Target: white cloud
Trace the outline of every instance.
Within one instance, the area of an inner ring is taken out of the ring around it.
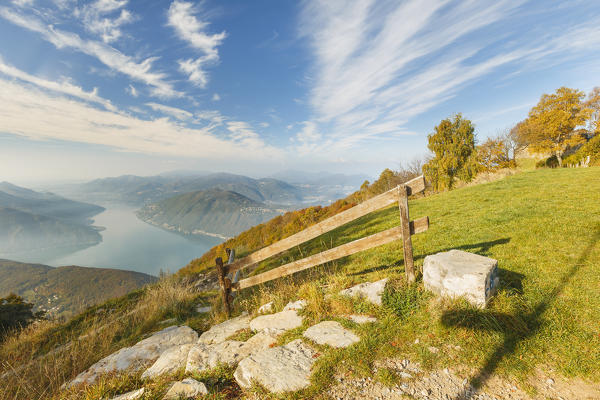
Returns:
[[[34,2],[34,0],[12,0],[12,3],[18,7],[23,7],[32,6]]]
[[[297,142],[297,149],[300,154],[309,154],[314,152],[321,147],[322,143],[322,134],[318,132],[317,126],[314,122],[308,121],[304,121],[302,130],[296,135],[296,137],[292,140]]]
[[[179,120],[183,121],[191,119],[194,115],[192,113],[182,109],[164,105],[155,103],[147,103],[145,104],[154,110],[158,111],[164,114],[172,116]]]
[[[217,102],[215,101],[220,101],[221,99],[220,95],[218,93],[214,93],[212,97],[212,101]]]
[[[139,95],[139,94],[137,90],[133,85],[129,84],[127,88],[126,87],[126,92],[130,94],[132,96],[137,98]]]
[[[492,4],[473,0],[458,2],[433,0],[385,1],[363,0],[351,2],[310,0],[303,4],[300,33],[308,40],[315,58],[312,75],[306,80],[311,86],[309,101],[314,113],[313,120],[337,148],[355,147],[366,140],[410,133],[403,127],[410,119],[457,95],[460,90],[502,67],[524,70],[543,68],[600,47],[600,26],[596,23],[582,24],[570,30],[556,30],[529,37],[521,32],[518,40],[504,40],[500,47],[497,42],[504,37],[484,31],[516,17],[523,11],[519,7],[525,2],[501,0]],[[511,32],[503,30],[502,35],[510,36]],[[327,146],[323,150],[332,151]]]
[[[267,122],[262,122],[258,124],[260,125],[259,126],[263,128],[267,128],[271,125]]]
[[[137,63],[133,58],[124,54],[105,43],[83,39],[78,35],[74,33],[57,29],[51,25],[47,25],[34,16],[21,14],[7,8],[0,8],[0,17],[26,29],[39,33],[43,38],[54,45],[57,49],[71,48],[98,59],[101,63],[114,70],[126,75],[135,80],[143,83],[152,87],[151,92],[154,96],[169,98],[183,96],[181,92],[176,91],[170,83],[166,81],[166,74],[152,71],[152,64],[157,58],[151,57]]]
[[[38,140],[48,139],[102,145],[126,151],[145,153],[199,158],[218,161],[228,157],[247,162],[260,161],[267,156],[279,161],[282,157],[281,151],[266,144],[243,123],[234,121],[227,127],[232,137],[216,134],[210,127],[190,128],[172,122],[167,118],[144,120],[124,113],[101,110],[79,101],[58,96],[50,96],[45,91],[37,90],[0,78],[0,130],[5,133],[18,135]]]
[[[200,87],[204,88],[208,81],[207,74],[204,68],[209,65],[216,63],[219,59],[218,51],[218,47],[228,35],[224,32],[209,35],[206,31],[210,23],[198,19],[195,15],[196,11],[193,3],[179,0],[175,0],[171,5],[168,11],[168,25],[174,28],[177,35],[181,40],[185,41],[192,47],[200,51],[202,56],[194,60],[193,59],[179,60],[179,66],[180,70],[188,75],[191,82]]]
[[[111,102],[98,96],[96,87],[90,92],[85,91],[80,87],[74,85],[67,80],[60,82],[51,81],[31,75],[3,62],[2,58],[0,58],[0,73],[22,81],[30,83],[42,88],[82,99],[86,101],[99,104],[110,110],[115,110],[115,108]]]
[[[92,33],[100,36],[105,43],[109,43],[118,40],[122,35],[121,27],[134,21],[134,17],[132,13],[124,8],[127,4],[129,0],[99,0],[85,5],[80,9],[76,8],[74,14],[82,18],[82,22],[86,30]],[[113,14],[120,9],[119,15],[109,16]]]

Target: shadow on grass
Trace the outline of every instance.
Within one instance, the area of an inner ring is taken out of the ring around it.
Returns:
[[[492,247],[499,245],[507,244],[512,239],[508,238],[502,238],[496,240],[464,245],[455,247],[438,250],[436,253],[449,251],[454,249],[455,250],[471,251],[481,255],[487,255]],[[397,268],[404,265],[404,261],[400,260],[399,262],[387,265],[382,265],[359,271],[347,274],[351,276],[357,276],[367,274],[373,272],[380,271],[392,268]],[[419,254],[414,257],[415,260],[422,259],[429,255],[434,253],[428,254]]]
[[[504,340],[487,359],[484,365],[476,375],[471,378],[469,384],[454,400],[470,399],[471,395],[468,389],[470,385],[481,387],[493,373],[502,359],[514,353],[519,343],[535,335],[543,325],[541,317],[556,298],[570,282],[572,278],[584,264],[592,250],[600,240],[600,225],[593,237],[577,260],[568,270],[555,288],[544,297],[530,313],[519,315],[513,315],[484,310],[472,309],[452,310],[444,312],[441,318],[443,323],[447,326],[468,328],[475,330],[494,330],[504,334]],[[508,284],[503,286],[522,291],[519,277],[510,274],[504,276]]]

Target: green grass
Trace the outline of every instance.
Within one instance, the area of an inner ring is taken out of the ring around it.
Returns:
[[[359,375],[369,375],[374,359],[392,356],[407,357],[428,367],[461,366],[472,372],[473,383],[483,383],[490,372],[525,382],[537,368],[556,371],[567,377],[579,377],[596,382],[600,380],[600,168],[527,171],[496,182],[463,188],[410,202],[411,218],[429,215],[431,223],[429,231],[412,237],[416,264],[421,267],[426,255],[453,249],[459,249],[499,259],[501,285],[498,294],[484,311],[473,308],[462,301],[428,299],[415,288],[403,289],[402,243],[393,243],[358,254],[243,293],[236,302],[247,307],[274,297],[300,298],[302,292],[318,291],[332,293],[353,283],[391,277],[397,288],[389,297],[385,307],[375,311],[361,304],[349,304],[335,296],[320,302],[315,313],[312,299],[306,312],[312,322],[338,317],[339,310],[376,313],[381,322],[355,328],[364,340],[346,350],[326,350],[317,363],[313,386],[297,396],[315,396],[331,383],[332,374],[346,370]],[[261,271],[399,224],[398,210],[392,207],[365,217],[262,264]],[[299,336],[302,332],[293,332],[285,342]],[[429,346],[440,348],[439,353],[430,353]]]

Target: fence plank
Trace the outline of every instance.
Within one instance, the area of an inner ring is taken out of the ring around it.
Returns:
[[[398,189],[394,188],[388,191],[329,218],[314,225],[309,227],[304,230],[257,251],[229,265],[229,272],[232,273],[236,271],[258,263],[270,257],[308,241],[356,219],[394,203],[398,200]],[[425,189],[425,181],[423,175],[405,183],[409,195],[419,193]]]
[[[239,281],[233,286],[232,290],[239,290],[272,280],[322,264],[349,255],[394,241],[402,237],[402,227],[395,227],[348,243],[290,263],[263,273]],[[429,221],[427,216],[410,222],[410,233],[414,234],[426,231],[429,226]]]

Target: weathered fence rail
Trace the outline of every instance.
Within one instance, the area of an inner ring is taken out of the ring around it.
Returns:
[[[415,277],[411,235],[426,231],[429,226],[429,217],[423,217],[410,222],[408,202],[408,196],[425,191],[425,179],[421,176],[344,211],[288,237],[255,252],[235,262],[235,252],[230,249],[228,263],[224,264],[221,258],[216,259],[217,270],[223,297],[223,301],[228,314],[230,313],[231,292],[254,286],[368,249],[402,239],[403,243],[405,269],[408,281],[413,282]],[[401,222],[400,226],[392,228],[386,230],[289,263],[257,275],[246,278],[239,281],[231,278],[241,270],[254,265],[268,258],[290,249],[368,214],[397,202],[398,203]]]

